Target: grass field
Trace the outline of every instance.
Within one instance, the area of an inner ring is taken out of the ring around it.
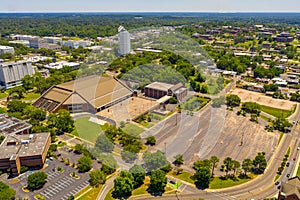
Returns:
[[[297,171],[297,176],[300,177],[300,164]]]
[[[290,110],[284,110],[276,108],[266,106],[262,105],[260,105],[261,109],[261,111],[265,112],[277,118],[281,117],[286,118],[293,114],[295,110],[296,109]]]
[[[112,196],[113,189],[111,189],[108,193],[104,200],[114,200],[114,198]]]
[[[185,102],[182,106],[182,107],[184,110],[195,111],[193,112],[198,111],[202,108],[209,102],[210,102],[210,99],[198,96],[194,96],[192,97]]]
[[[189,183],[194,184],[195,182],[192,177],[193,177],[193,174],[192,174],[188,172],[184,172],[181,174],[177,175],[173,172],[170,172],[169,175],[184,181]]]
[[[35,100],[40,97],[40,94],[39,93],[35,93],[31,92],[32,93],[25,94],[23,100],[26,100],[31,101]]]
[[[143,131],[144,133],[144,129],[137,126],[133,124],[126,124],[124,128],[122,128],[123,131],[128,134],[133,135],[140,135]]]
[[[225,179],[224,180],[219,177],[215,177],[211,182],[209,186],[209,189],[217,189],[226,188],[242,184],[247,182],[253,179],[251,177],[247,178],[239,179],[241,178],[236,178],[236,180],[230,179],[231,178]]]
[[[9,95],[8,94],[7,92],[0,92],[0,99],[5,98]]]
[[[84,118],[79,118],[75,120],[75,124],[76,130],[73,134],[78,136],[78,137],[82,138],[91,142],[95,142],[96,141],[99,134],[102,130],[100,125],[96,123],[92,122],[89,121],[90,117],[82,117]]]
[[[78,200],[93,200],[97,199],[97,197],[102,187],[103,186],[98,186],[100,187],[93,188],[88,192],[79,198]]]

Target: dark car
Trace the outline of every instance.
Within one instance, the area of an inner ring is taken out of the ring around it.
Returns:
[[[287,162],[286,167],[289,167],[290,166],[290,162]]]
[[[275,184],[275,185],[279,185],[280,182],[278,180]]]
[[[287,174],[287,178],[291,177],[290,176],[290,174]]]

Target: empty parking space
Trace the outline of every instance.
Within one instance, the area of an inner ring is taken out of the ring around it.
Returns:
[[[79,184],[74,182],[78,181],[72,177],[66,176],[57,181],[57,182],[46,188],[41,192],[39,193],[47,199],[54,199],[54,197],[56,198],[59,196],[63,196],[59,199],[67,199],[69,196],[74,195],[77,193],[89,184],[89,183],[87,180]],[[50,173],[50,180],[51,178],[52,177],[56,177],[61,173],[58,174],[54,172],[52,173]]]

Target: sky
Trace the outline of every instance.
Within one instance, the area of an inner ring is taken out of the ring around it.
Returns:
[[[0,0],[0,12],[300,12],[300,4],[299,0]]]

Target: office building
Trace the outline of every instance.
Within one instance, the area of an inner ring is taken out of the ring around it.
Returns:
[[[2,87],[6,89],[22,85],[22,78],[27,75],[33,75],[34,71],[31,62],[23,61],[20,61],[16,62],[6,62],[0,63],[0,83],[2,86]]]
[[[165,96],[171,96],[175,97],[180,101],[182,101],[187,95],[188,90],[184,87],[182,83],[179,83],[175,85],[171,84],[164,83],[160,82],[153,82],[145,87],[144,92],[145,92],[145,96],[156,99],[159,99]]]
[[[6,135],[4,140],[0,146],[0,170],[5,170],[9,169],[13,175],[19,175],[20,173],[21,166],[34,167],[43,167],[44,163],[46,159],[47,152],[50,146],[51,142],[51,137],[50,133],[37,133],[39,134],[12,135],[14,134]]]
[[[47,43],[56,44],[62,44],[62,39],[59,37],[45,37],[42,39],[46,40]]]
[[[9,46],[0,46],[0,55],[10,53],[10,54],[14,54],[14,48]]]
[[[118,30],[119,47],[119,53],[120,55],[124,55],[129,54],[131,50],[130,39],[130,33],[122,26],[120,26]]]

